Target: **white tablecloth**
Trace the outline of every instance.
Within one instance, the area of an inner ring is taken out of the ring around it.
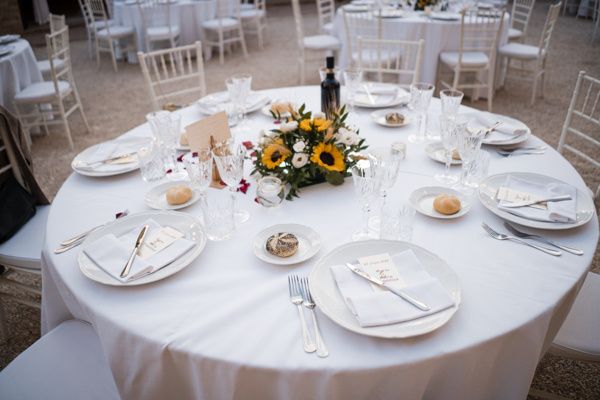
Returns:
[[[214,18],[216,10],[216,2],[213,0],[180,0],[170,6],[171,18],[172,24],[180,27],[180,36],[179,45],[187,45],[203,39],[203,34],[201,25],[202,21]],[[114,19],[121,25],[134,27],[136,29],[138,49],[146,52],[145,35],[143,28],[142,18],[138,4],[125,4],[125,2],[114,2]]]
[[[473,198],[473,207],[466,216],[453,220],[437,220],[416,214],[413,242],[444,258],[459,276],[462,292],[461,308],[447,324],[431,334],[404,340],[385,340],[358,335],[345,330],[317,311],[322,332],[331,354],[326,360],[303,352],[296,310],[288,300],[287,277],[290,273],[307,275],[318,258],[350,240],[350,233],[360,226],[361,212],[350,179],[338,188],[323,184],[303,189],[300,197],[276,210],[262,208],[254,200],[256,186],[253,179],[248,195],[240,195],[238,205],[250,211],[251,217],[228,242],[209,242],[201,256],[187,268],[166,280],[144,286],[123,288],[105,286],[85,278],[77,267],[77,249],[57,256],[51,252],[63,239],[112,219],[116,211],[126,209],[135,212],[146,210],[144,194],[154,185],[143,183],[138,172],[97,180],[73,173],[58,192],[49,216],[43,262],[42,320],[44,332],[72,316],[91,322],[99,336],[123,399],[286,399],[525,399],[537,363],[564,319],[591,262],[598,239],[597,217],[583,227],[565,232],[547,232],[548,236],[584,250],[586,255],[553,257],[521,245],[491,239],[480,226],[483,220],[497,227],[502,222]],[[323,237],[322,248],[316,257],[295,266],[268,265],[253,256],[252,239],[259,231],[274,224],[288,222],[309,225]],[[490,172],[527,171],[550,175],[584,189],[584,183],[572,166],[556,152],[550,149],[545,155],[502,158],[492,152]],[[413,190],[426,185],[437,185],[432,176],[444,167],[426,156],[423,145],[408,144],[408,155],[391,196],[396,201],[405,201]],[[396,131],[374,125],[366,111],[360,111],[358,122],[371,147],[406,140],[414,125]],[[309,109],[319,110],[319,88],[307,87],[264,91],[272,97],[305,100]],[[249,117],[255,133],[239,139],[255,139],[260,128],[272,126],[270,119],[258,113]],[[185,124],[202,117],[194,106],[181,111]],[[133,136],[150,136],[146,123],[126,133]],[[183,211],[199,216],[201,206],[197,203]],[[532,137],[527,144],[541,144],[541,140]],[[440,101],[434,100],[432,110],[438,109]]]
[[[16,94],[32,83],[38,82],[43,80],[42,75],[37,65],[36,59],[29,42],[23,39],[20,39],[7,45],[14,46],[14,50],[10,54],[0,57],[0,104],[9,110],[14,112],[13,100]]]
[[[382,38],[386,39],[407,40],[415,41],[425,39],[420,77],[420,81],[436,83],[436,74],[439,54],[444,51],[458,51],[460,46],[460,31],[461,21],[441,21],[428,18],[422,13],[417,13],[403,18],[382,18]],[[343,68],[348,62],[347,48],[347,41],[342,10],[338,8],[334,22],[334,34],[342,41],[342,49],[340,55],[340,64]],[[507,13],[504,20],[502,34],[499,42],[500,46],[507,43],[508,39],[509,17]]]

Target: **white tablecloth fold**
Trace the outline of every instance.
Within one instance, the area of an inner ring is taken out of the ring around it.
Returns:
[[[411,320],[435,313],[453,306],[454,302],[439,281],[423,269],[419,261],[410,249],[394,256],[392,259],[397,268],[404,283],[401,288],[409,295],[425,303],[432,308],[428,311],[422,311],[389,291],[374,290],[369,282],[353,273],[344,265],[331,266],[331,270],[340,292],[348,307],[356,317],[361,326],[366,327],[392,324]]]

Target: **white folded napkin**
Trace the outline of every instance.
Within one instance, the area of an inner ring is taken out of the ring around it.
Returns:
[[[400,90],[405,90],[400,88],[396,85],[383,83],[373,82],[365,82],[357,88],[357,92],[362,94],[363,93],[367,94],[367,91],[373,95],[395,95]]]
[[[137,238],[144,223],[123,236],[117,238],[114,234],[108,234],[101,237],[90,245],[84,250],[85,254],[100,268],[109,275],[121,282],[129,282],[155,272],[176,260],[181,256],[194,247],[195,243],[184,238],[179,238],[167,247],[153,254],[144,260],[140,256],[136,256],[132,265],[129,275],[122,279],[120,275],[134,247]],[[152,237],[153,233],[162,228],[161,225],[150,219],[145,222],[149,227],[146,233],[146,238]]]
[[[425,303],[432,308],[428,311],[422,311],[399,297],[388,290],[375,291],[369,282],[354,273],[344,265],[335,265],[330,268],[339,290],[348,307],[362,327],[386,325],[403,322],[433,314],[453,306],[454,302],[439,281],[424,270],[419,261],[410,249],[391,257],[405,285],[396,285],[413,297]]]
[[[497,116],[491,113],[485,112],[478,112],[474,120],[470,124],[470,129],[479,129],[486,130],[499,121],[503,122],[495,130],[488,134],[484,140],[485,143],[502,142],[510,140],[527,133],[527,129],[520,125],[501,119]]]
[[[571,196],[571,200],[567,200],[558,202],[548,202],[546,209],[529,206],[514,208],[503,207],[511,202],[504,200],[500,200],[498,204],[498,208],[503,210],[528,219],[547,222],[559,222],[566,223],[575,222],[577,217],[576,210],[577,192],[576,188],[570,185],[557,183],[542,184],[515,177],[509,175],[503,185],[505,187],[514,190],[530,194],[536,199],[554,197],[567,194]]]
[[[117,157],[135,153],[149,140],[144,138],[139,140],[131,140],[123,141],[115,140],[102,143],[96,146],[93,152],[86,154],[82,161],[84,163],[76,168],[98,171],[110,171],[123,169],[123,163],[116,163],[94,164],[101,162]],[[130,162],[134,162],[137,156],[133,155]]]

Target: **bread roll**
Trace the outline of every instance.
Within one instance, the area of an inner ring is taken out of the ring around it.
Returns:
[[[173,205],[178,205],[183,204],[187,202],[192,198],[193,194],[192,190],[188,186],[182,185],[175,185],[167,190],[166,197],[168,204]]]
[[[456,196],[447,194],[439,194],[434,200],[433,206],[436,211],[442,214],[447,215],[451,215],[455,214],[460,211],[461,207],[460,200]]]
[[[288,102],[276,102],[271,105],[271,111],[277,115],[280,115],[285,114],[291,112],[292,108],[291,104]]]
[[[458,151],[458,149],[457,151],[456,149],[452,151],[452,159],[455,160],[460,161],[461,159],[460,155]]]
[[[266,249],[269,253],[281,258],[289,257],[293,255],[297,252],[298,248],[299,242],[296,236],[290,233],[278,233],[269,237],[266,242]]]

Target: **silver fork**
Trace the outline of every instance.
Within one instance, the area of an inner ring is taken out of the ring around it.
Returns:
[[[299,278],[295,275],[289,275],[288,278],[288,286],[290,299],[293,304],[296,305],[301,323],[304,351],[308,353],[316,352],[316,347],[311,338],[308,332],[304,315],[302,307],[303,301],[301,293]]]
[[[533,234],[528,234],[519,230],[507,222],[505,220],[504,225],[512,234],[518,237],[523,238],[530,238],[537,241],[548,244],[573,254],[578,255],[582,255],[585,253],[581,250],[562,245],[554,242],[541,236]]]
[[[560,251],[551,249],[541,246],[536,245],[525,240],[520,239],[516,237],[511,236],[499,233],[494,230],[486,224],[482,223],[483,228],[489,235],[498,240],[509,240],[523,244],[529,246],[546,253],[555,256],[561,256],[562,253]]]
[[[67,239],[60,243],[59,247],[53,251],[56,254],[60,254],[80,245],[83,241],[89,234],[102,227],[107,224],[101,224],[71,238]],[[128,209],[118,213],[115,219],[118,219],[127,216],[129,213]]]
[[[311,315],[314,329],[315,333],[316,348],[317,348],[316,352],[318,356],[323,358],[328,356],[329,354],[321,335],[318,326],[316,316],[314,310],[316,305],[312,297],[308,283],[308,279],[305,277],[300,280],[301,284],[301,289],[305,307],[310,310]]]

